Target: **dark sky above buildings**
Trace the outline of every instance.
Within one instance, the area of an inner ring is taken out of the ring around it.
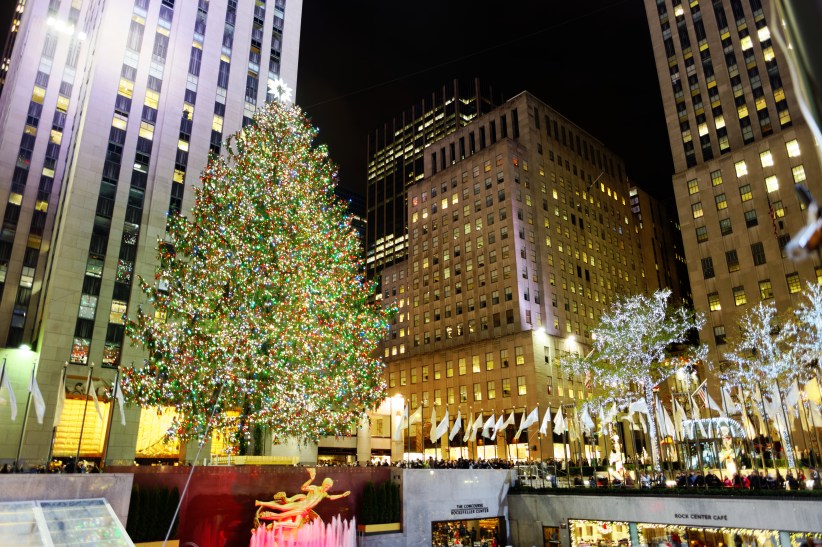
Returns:
[[[304,0],[303,7],[297,101],[319,129],[319,141],[328,145],[332,159],[339,165],[341,185],[364,193],[367,134],[453,78],[481,78],[507,99],[523,90],[531,92],[605,143],[625,160],[630,177],[655,196],[670,197],[672,164],[643,2],[636,0],[458,0],[416,0],[412,2],[388,0]],[[3,44],[15,1],[4,0],[0,11]]]
[[[411,2],[376,0],[304,0],[297,100],[320,130],[319,140],[329,145],[331,156],[340,167],[341,185],[354,189],[365,188],[366,134],[454,77],[479,77],[508,98],[526,89],[605,143],[625,160],[630,177],[654,195],[665,198],[671,195],[672,162],[643,2],[636,0],[496,0],[418,0]]]

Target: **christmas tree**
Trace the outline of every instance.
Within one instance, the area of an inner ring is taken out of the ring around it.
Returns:
[[[383,364],[373,353],[387,328],[387,312],[373,303],[373,287],[363,281],[360,245],[342,203],[334,196],[335,173],[324,146],[311,145],[317,133],[298,108],[271,102],[258,112],[253,123],[226,141],[226,155],[212,157],[202,175],[190,216],[171,215],[167,235],[158,245],[159,266],[153,280],[139,279],[146,301],[127,323],[128,336],[149,355],[142,365],[124,370],[124,394],[144,408],[172,407],[179,416],[169,434],[184,441],[204,436],[213,412],[211,425],[236,444],[258,426],[266,426],[276,443],[291,438],[314,442],[323,436],[348,433],[358,424],[363,412],[375,408],[384,397]]]

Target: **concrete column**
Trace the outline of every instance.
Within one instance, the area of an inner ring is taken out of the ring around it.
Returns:
[[[371,429],[369,417],[367,413],[363,413],[357,435],[357,462],[361,465],[367,464],[371,458]]]
[[[292,438],[285,443],[273,445],[271,449],[271,456],[278,456],[294,458],[299,464],[308,465],[317,465],[318,445],[314,443],[307,444]]]
[[[194,462],[196,457],[198,465],[203,465],[203,460],[210,461],[211,445],[211,436],[210,434],[207,441],[200,451],[199,440],[194,440],[190,441],[181,447],[180,456],[180,461],[188,464]]]

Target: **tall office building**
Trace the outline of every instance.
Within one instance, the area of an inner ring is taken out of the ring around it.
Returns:
[[[784,57],[773,38],[778,22],[769,20],[771,5],[760,0],[723,0],[684,2],[677,0],[645,0],[674,162],[673,182],[695,308],[708,316],[701,338],[712,347],[712,360],[721,361],[727,334],[733,332],[740,312],[761,301],[773,300],[781,311],[792,305],[803,284],[822,280],[822,268],[816,255],[797,263],[786,258],[783,248],[805,223],[805,216],[793,185],[803,183],[817,196],[822,195],[822,188],[817,148],[806,123],[802,120]]]
[[[124,314],[132,314],[141,299],[135,278],[154,276],[157,242],[164,237],[168,213],[188,210],[193,203],[193,188],[211,153],[219,153],[222,139],[249,122],[256,108],[271,97],[268,83],[281,80],[293,89],[296,83],[302,0],[144,0],[105,2],[98,0],[19,0],[3,68],[4,84],[0,98],[0,166],[3,225],[0,237],[0,341],[6,348],[13,386],[25,394],[32,363],[37,363],[36,377],[48,403],[43,426],[27,415],[22,460],[43,462],[50,451],[58,386],[66,362],[67,397],[52,447],[54,455],[101,456],[111,406],[103,399],[101,420],[85,395],[90,378],[101,400],[118,364],[141,360],[142,355],[124,340]],[[132,411],[128,426],[113,425],[110,458],[129,461],[140,451],[153,451],[162,429],[154,413]],[[13,457],[21,434],[21,420],[11,423],[5,411],[0,418],[0,458]],[[23,344],[33,346],[34,354],[11,350]]]
[[[410,452],[435,451],[426,438],[433,406],[439,420],[448,412],[452,422],[460,412],[464,425],[470,417],[515,414],[517,426],[523,412],[540,405],[540,416],[591,394],[585,379],[562,374],[555,361],[563,352],[587,353],[591,343],[591,329],[616,296],[651,292],[669,279],[646,269],[657,258],[660,271],[668,272],[676,266],[661,263],[663,242],[656,235],[650,210],[641,215],[641,205],[651,206],[652,199],[643,193],[643,205],[631,198],[639,195],[627,179],[623,162],[598,140],[525,91],[424,149],[423,177],[407,184],[408,258],[383,269],[381,295],[384,304],[398,309],[381,349],[388,366],[388,387],[396,411],[408,404],[412,412],[423,405],[423,423],[412,425]],[[451,456],[492,457],[562,457],[561,443],[554,446],[553,437],[537,440],[537,425],[514,443],[514,426],[487,447],[454,439]],[[409,445],[394,445],[395,452],[409,451]]]
[[[471,81],[454,81],[444,86],[368,136],[367,165],[366,269],[368,279],[376,279],[383,268],[405,259],[408,246],[406,188],[424,176],[424,157],[428,147],[492,109],[496,104],[492,90],[477,79]],[[472,144],[463,142],[461,149],[451,148],[449,161],[442,153],[441,159],[452,163],[466,157]]]

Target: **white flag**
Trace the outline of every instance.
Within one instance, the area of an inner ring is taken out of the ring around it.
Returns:
[[[493,413],[483,425],[482,428],[483,429],[482,434],[483,437],[491,439],[491,435],[489,429],[495,426],[495,416]]]
[[[708,408],[717,411],[721,416],[725,415],[722,407],[716,403],[716,402],[706,390],[705,394],[707,399],[707,404]]]
[[[532,425],[538,421],[538,407],[535,407],[530,414],[526,416],[523,412],[523,416],[517,432],[514,437],[514,440],[518,440],[522,432]]]
[[[509,416],[505,421],[503,424],[503,428],[507,428],[510,425],[514,425],[515,423],[515,415],[513,410],[512,410]]]
[[[115,396],[118,403],[119,410],[121,419],[121,425],[125,427],[126,423],[124,408],[125,403],[124,398],[122,391],[122,385],[120,380],[118,379],[117,385],[115,387]]]
[[[813,402],[818,405],[822,403],[822,393],[818,382],[816,378],[814,378],[807,382],[804,387],[804,390],[809,400]]]
[[[673,397],[672,402],[673,418],[675,426],[675,431],[679,432],[684,434],[683,423],[686,419],[686,415],[684,410],[677,400]]]
[[[613,423],[618,413],[618,410],[616,406],[616,403],[612,403],[610,408],[604,418],[604,423]]]
[[[93,379],[89,378],[89,387],[95,408],[100,420],[102,421],[104,420],[99,403],[96,393],[96,390],[93,383]]]
[[[503,421],[504,416],[504,412],[503,414],[501,414],[499,418],[494,425],[493,433],[492,434],[490,438],[492,440],[496,439],[496,436],[501,428],[503,428],[504,420]]]
[[[638,399],[630,404],[628,410],[629,415],[631,416],[635,413],[640,413],[648,415],[649,411],[645,399]]]
[[[581,418],[581,422],[583,430],[585,433],[590,435],[595,427],[595,425],[590,415],[587,405],[583,410]]]
[[[449,441],[452,441],[457,434],[460,430],[462,426],[461,411],[462,410],[458,409],[458,415],[450,432],[449,437]]]
[[[786,395],[784,400],[787,410],[790,411],[799,402],[800,396],[800,392],[798,383],[795,379]]]
[[[35,372],[33,368],[30,381],[29,388],[34,404],[38,424],[42,424],[46,406],[45,402],[36,379]]]
[[[410,416],[408,422],[409,426],[421,421],[422,419],[423,407],[421,404]]]
[[[435,442],[439,439],[448,431],[449,421],[449,415],[447,407],[446,409],[444,417],[441,422],[437,425],[432,442]]]
[[[472,410],[470,415],[470,419],[466,423],[465,432],[463,438],[463,443],[467,442],[471,436],[474,431],[474,415]]]
[[[599,410],[600,430],[600,434],[605,435],[607,434],[607,424],[604,413],[604,407],[600,406]]]
[[[6,370],[6,362],[4,358],[2,369],[0,369],[0,374],[2,377],[2,383],[0,386],[0,390],[4,387],[8,390],[9,403],[11,414],[11,420],[15,422],[17,414],[17,406],[16,397],[11,385],[8,372]]]
[[[722,396],[724,412],[726,416],[740,412],[740,408],[738,404],[733,401],[730,391],[726,386],[722,386]]]
[[[566,427],[565,421],[563,417],[561,405],[558,411],[554,418],[554,426],[553,433],[559,435],[563,433]]]
[[[53,427],[58,427],[60,423],[63,411],[65,404],[65,379],[64,375],[61,375],[61,380],[58,389],[56,404]]]
[[[743,428],[747,437],[750,439],[756,438],[757,434],[755,429],[748,416],[747,412],[742,412],[741,416]]]
[[[436,405],[432,405],[432,410],[430,423],[429,438],[433,444],[436,440],[435,436],[436,432],[438,423],[436,413]]]
[[[472,442],[476,440],[477,433],[483,426],[483,418],[481,412],[473,423],[471,427],[472,431],[470,439]]]
[[[548,425],[550,421],[550,408],[551,407],[547,408],[539,429],[539,433],[546,436],[548,429]]]
[[[394,432],[393,439],[396,440],[402,440],[402,431],[408,428],[409,408],[407,404],[406,404],[401,418],[398,423]]]
[[[664,406],[660,400],[660,406],[662,410],[662,414],[664,419],[665,426],[667,430],[667,434],[671,436],[672,438],[676,438],[676,430],[673,422],[667,410]]]

